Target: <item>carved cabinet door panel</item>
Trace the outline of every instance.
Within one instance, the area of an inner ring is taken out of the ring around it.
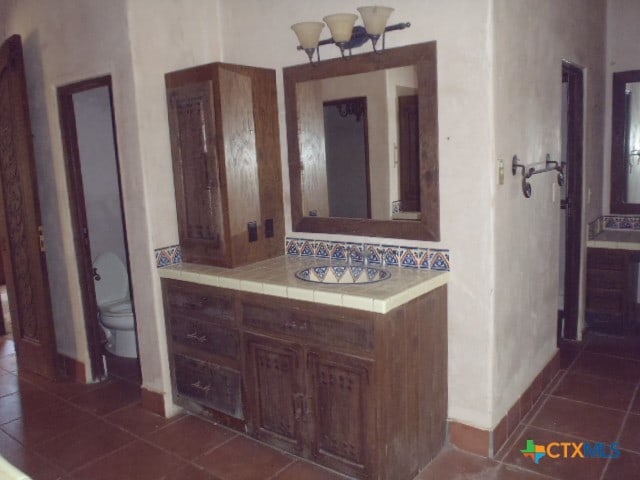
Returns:
[[[4,42],[0,48],[0,238],[2,259],[5,271],[19,367],[51,378],[55,377],[56,347],[40,215],[32,135],[29,115],[21,40],[17,34]]]
[[[313,411],[314,422],[311,437],[311,447],[312,457],[317,461],[337,470],[362,478],[366,478],[372,461],[369,457],[374,434],[373,411],[374,406],[371,401],[370,387],[373,373],[373,361],[335,353],[310,351],[307,356],[307,402]]]
[[[247,393],[250,409],[249,428],[252,435],[278,447],[293,453],[301,454],[303,446],[303,434],[301,430],[301,421],[304,414],[303,408],[302,379],[302,348],[298,345],[248,333],[245,337],[247,358],[246,371]]]
[[[225,254],[225,236],[219,163],[215,123],[216,119],[214,106],[213,85],[212,80],[208,80],[167,89],[171,144],[181,244],[185,260],[195,262],[202,258],[223,258]]]

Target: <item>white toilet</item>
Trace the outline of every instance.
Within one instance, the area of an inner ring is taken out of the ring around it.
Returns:
[[[111,252],[104,252],[97,257],[93,263],[94,271],[94,282],[97,302],[100,313],[100,322],[105,332],[107,339],[106,350],[119,357],[138,358],[134,319],[129,292],[129,283],[127,271],[118,256]]]

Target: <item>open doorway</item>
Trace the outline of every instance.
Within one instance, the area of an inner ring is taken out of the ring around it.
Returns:
[[[323,102],[327,179],[330,217],[359,218],[371,218],[371,209],[367,112],[367,97],[355,97]]]
[[[578,325],[581,243],[583,153],[583,104],[584,86],[582,69],[568,62],[562,63],[562,146],[561,159],[565,169],[565,182],[562,188],[560,206],[562,210],[560,230],[560,292],[558,302],[558,341],[565,339],[575,340],[578,336]]]
[[[132,287],[130,281],[127,239],[123,209],[116,135],[113,110],[111,76],[105,76],[68,85],[58,88],[58,96],[74,237],[93,379],[98,380],[109,375],[140,381]]]

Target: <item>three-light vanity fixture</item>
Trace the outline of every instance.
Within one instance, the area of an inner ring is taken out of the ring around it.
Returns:
[[[351,48],[359,47],[371,39],[374,52],[378,52],[377,42],[382,35],[382,49],[384,49],[384,36],[387,31],[400,30],[410,27],[410,23],[408,22],[387,26],[388,19],[394,9],[389,7],[377,6],[366,6],[357,8],[361,16],[364,26],[355,26],[358,15],[350,13],[341,13],[328,15],[323,18],[324,22],[300,22],[291,26],[298,38],[300,44],[297,48],[306,52],[312,65],[314,52],[318,51],[317,60],[320,61],[319,50],[320,45],[335,44],[340,50],[342,57],[346,58],[344,53],[347,49],[351,55]],[[332,38],[323,40],[319,40],[325,24],[329,27]]]

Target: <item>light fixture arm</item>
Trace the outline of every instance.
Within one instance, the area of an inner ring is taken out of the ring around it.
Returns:
[[[380,36],[375,36],[367,34],[365,28],[361,26],[354,26],[353,29],[351,39],[347,42],[341,42],[338,44],[331,38],[320,40],[316,49],[318,52],[318,62],[320,46],[325,45],[334,44],[340,48],[342,57],[346,58],[344,54],[344,49],[350,49],[357,48],[365,44],[368,40],[372,40],[373,50],[379,54],[381,49],[377,49],[376,45]],[[403,22],[392,25],[386,27],[382,36],[383,42],[382,49],[386,48],[384,47],[386,32],[406,29],[411,26],[411,22]],[[297,50],[305,50],[302,46],[298,46]],[[312,63],[312,56],[310,56],[310,60]]]

